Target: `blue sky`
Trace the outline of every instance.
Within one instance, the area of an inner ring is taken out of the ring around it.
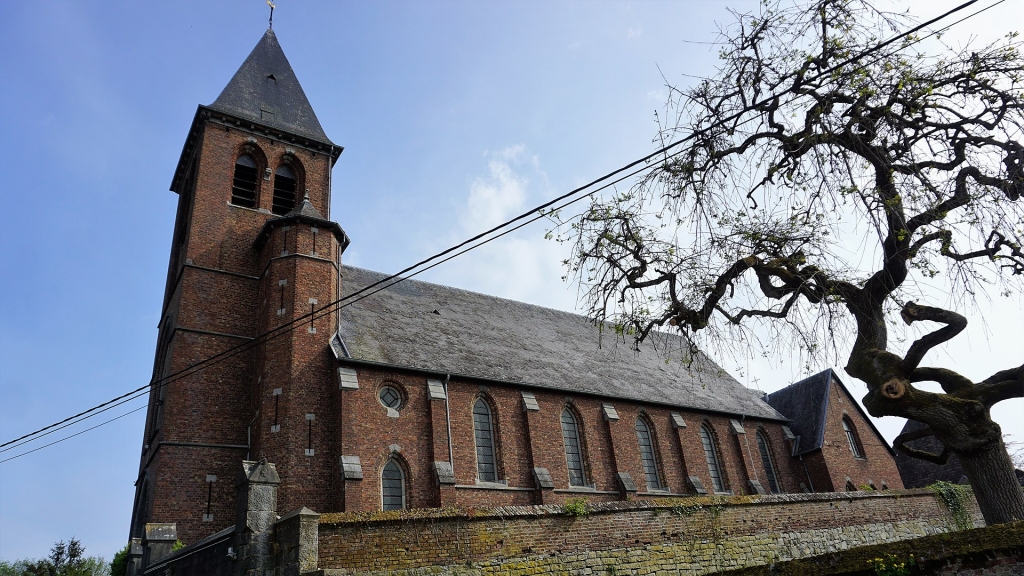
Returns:
[[[353,238],[346,262],[388,273],[651,151],[656,128],[653,114],[666,100],[665,79],[683,85],[714,70],[714,47],[716,23],[731,20],[727,8],[752,9],[751,2],[303,2],[279,0],[274,29],[328,136],[346,148],[334,170],[332,215]],[[1,19],[0,150],[9,168],[0,184],[0,439],[5,441],[149,382],[177,196],[167,190],[196,105],[212,102],[265,30],[267,7],[261,0],[238,2],[7,2]],[[140,411],[80,436],[0,466],[0,558],[41,557],[56,540],[77,536],[91,553],[109,557],[126,542],[145,412]],[[545,239],[541,223],[429,273],[430,280],[571,311],[577,291],[560,281],[562,248]],[[1019,299],[980,310],[992,330],[988,336],[979,323],[951,349],[966,352],[971,361],[956,366],[975,378],[1005,366],[999,355],[1019,357],[1023,315]],[[750,386],[772,391],[801,376],[800,363],[785,359],[720,360]],[[947,38],[1006,33],[1004,22],[1024,22],[1024,6],[1006,3],[965,24]],[[995,414],[1006,430],[1024,439],[1018,399]],[[940,13],[939,3],[918,2],[913,11],[925,18]],[[903,422],[884,418],[879,425],[890,440]],[[140,401],[95,419],[97,423],[144,404]],[[86,425],[52,434],[56,440]],[[855,394],[865,389],[848,380]]]

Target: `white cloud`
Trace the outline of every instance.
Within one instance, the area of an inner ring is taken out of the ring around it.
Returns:
[[[545,231],[551,227],[548,221],[542,219],[454,259],[429,274],[428,280],[497,296],[570,311],[575,307],[575,289],[560,280],[564,272],[561,262],[567,256],[567,249],[554,241],[545,239]],[[539,158],[531,154],[524,145],[515,145],[484,154],[487,164],[485,173],[473,179],[463,204],[459,208],[459,228],[447,237],[450,244],[475,235],[520,214],[550,198],[554,193],[549,186]]]

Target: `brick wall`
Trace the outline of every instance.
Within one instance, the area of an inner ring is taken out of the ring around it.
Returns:
[[[559,506],[511,507],[475,511],[455,509],[321,515],[319,523],[319,567],[326,575],[358,572],[410,574],[431,573],[443,565],[448,573],[486,574],[603,573],[607,571],[652,574],[667,570],[699,574],[818,555],[843,549],[946,532],[952,527],[948,511],[929,490],[836,494],[812,494],[678,499],[594,504],[588,516],[568,516]],[[976,524],[981,522],[980,513],[973,511]]]
[[[833,381],[829,391],[830,395],[823,442],[821,453],[832,489],[838,491],[846,490],[847,478],[859,489],[871,483],[881,489],[883,480],[890,489],[903,489],[903,483],[893,455],[887,443],[868,422],[855,404],[855,400]],[[844,417],[848,417],[863,450],[863,458],[855,458],[851,450],[842,424]],[[816,479],[815,489],[823,490]]]
[[[344,481],[344,511],[380,510],[380,473],[386,461],[395,453],[406,472],[409,507],[449,506],[501,506],[563,502],[582,495],[593,501],[612,501],[638,497],[666,497],[695,494],[686,477],[697,476],[710,491],[712,484],[698,429],[704,424],[713,430],[727,489],[736,494],[752,494],[749,479],[756,477],[767,490],[768,484],[754,434],[760,430],[768,437],[777,478],[783,491],[797,492],[803,475],[799,463],[788,456],[791,449],[783,435],[781,422],[745,419],[742,425],[747,434],[735,435],[731,430],[730,417],[540,389],[533,390],[540,411],[523,411],[522,387],[452,377],[448,383],[448,414],[443,399],[429,399],[426,374],[356,365],[360,389],[341,392],[340,454],[359,457],[363,470],[363,479]],[[479,482],[471,407],[482,396],[491,405],[496,438],[499,483]],[[564,408],[569,407],[578,414],[589,487],[570,486],[560,420]],[[664,490],[652,491],[646,485],[635,425],[641,413],[649,424]],[[378,401],[379,389],[387,384],[400,390],[404,399],[396,418]],[[455,478],[455,487],[438,486],[433,462],[451,462]],[[533,468],[547,468],[555,485],[552,491],[538,491]],[[637,493],[624,493],[617,473],[628,473],[636,485]],[[606,420],[602,406],[609,402],[618,414],[618,420]],[[681,414],[687,426],[676,428],[671,413]],[[451,429],[452,457],[449,461],[448,425]]]
[[[325,304],[336,298],[338,245],[327,231],[318,235],[317,257],[309,257],[312,247],[310,227],[288,240],[291,258],[281,258],[279,244],[271,257],[262,257],[253,246],[261,227],[271,218],[273,179],[263,180],[264,167],[274,172],[287,155],[298,174],[297,191],[298,201],[308,189],[311,202],[322,214],[329,214],[331,156],[212,120],[200,121],[197,144],[187,163],[172,245],[161,331],[155,378],[171,375],[247,341],[263,330],[307,312],[308,298],[315,297]],[[254,458],[264,455],[279,462],[286,478],[285,503],[295,500],[332,510],[329,486],[335,469],[330,448],[335,418],[330,409],[337,398],[330,395],[334,361],[325,342],[335,326],[333,316],[320,320],[318,334],[308,334],[305,327],[279,342],[240,354],[171,383],[151,395],[131,534],[138,537],[145,522],[177,522],[179,538],[192,543],[231,524],[234,505],[232,469],[246,456],[251,422],[257,439],[266,438],[264,388],[289,387],[283,383],[306,383],[303,394],[289,388],[286,404],[286,448],[253,443]],[[260,163],[256,210],[230,204],[235,159],[245,151]],[[277,306],[261,287],[263,277],[270,275],[271,260],[287,269],[291,284],[288,316],[276,317]],[[304,455],[308,440],[305,413],[320,413],[314,435],[322,457],[315,464]],[[213,520],[203,521],[210,492],[205,478],[216,474],[211,509]],[[279,371],[267,382],[259,369],[269,365]],[[268,362],[260,356],[273,351]],[[260,413],[264,421],[252,420]]]

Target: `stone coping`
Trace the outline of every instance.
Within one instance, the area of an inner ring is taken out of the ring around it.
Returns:
[[[935,493],[926,487],[917,489],[845,492],[773,494],[762,495],[665,497],[624,501],[588,503],[588,515],[634,511],[672,509],[680,507],[690,508],[714,506],[733,506],[783,504],[805,502],[829,502],[876,498],[935,497]],[[469,508],[454,507],[413,509],[388,511],[325,513],[319,517],[320,526],[395,522],[438,519],[469,519],[474,520],[547,517],[568,515],[562,504]]]

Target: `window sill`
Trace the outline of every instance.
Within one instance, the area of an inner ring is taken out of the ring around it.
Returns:
[[[264,209],[247,207],[231,203],[232,202],[228,201],[227,205],[233,208],[235,208],[250,211],[266,215],[272,213],[269,211]]]
[[[554,489],[553,492],[558,493],[595,494],[619,495],[619,491],[603,491],[592,488],[580,486],[575,486],[565,489]]]
[[[473,485],[455,485],[456,490],[483,490],[533,492],[535,488],[518,487],[514,487],[499,483],[491,482],[483,482]]]

